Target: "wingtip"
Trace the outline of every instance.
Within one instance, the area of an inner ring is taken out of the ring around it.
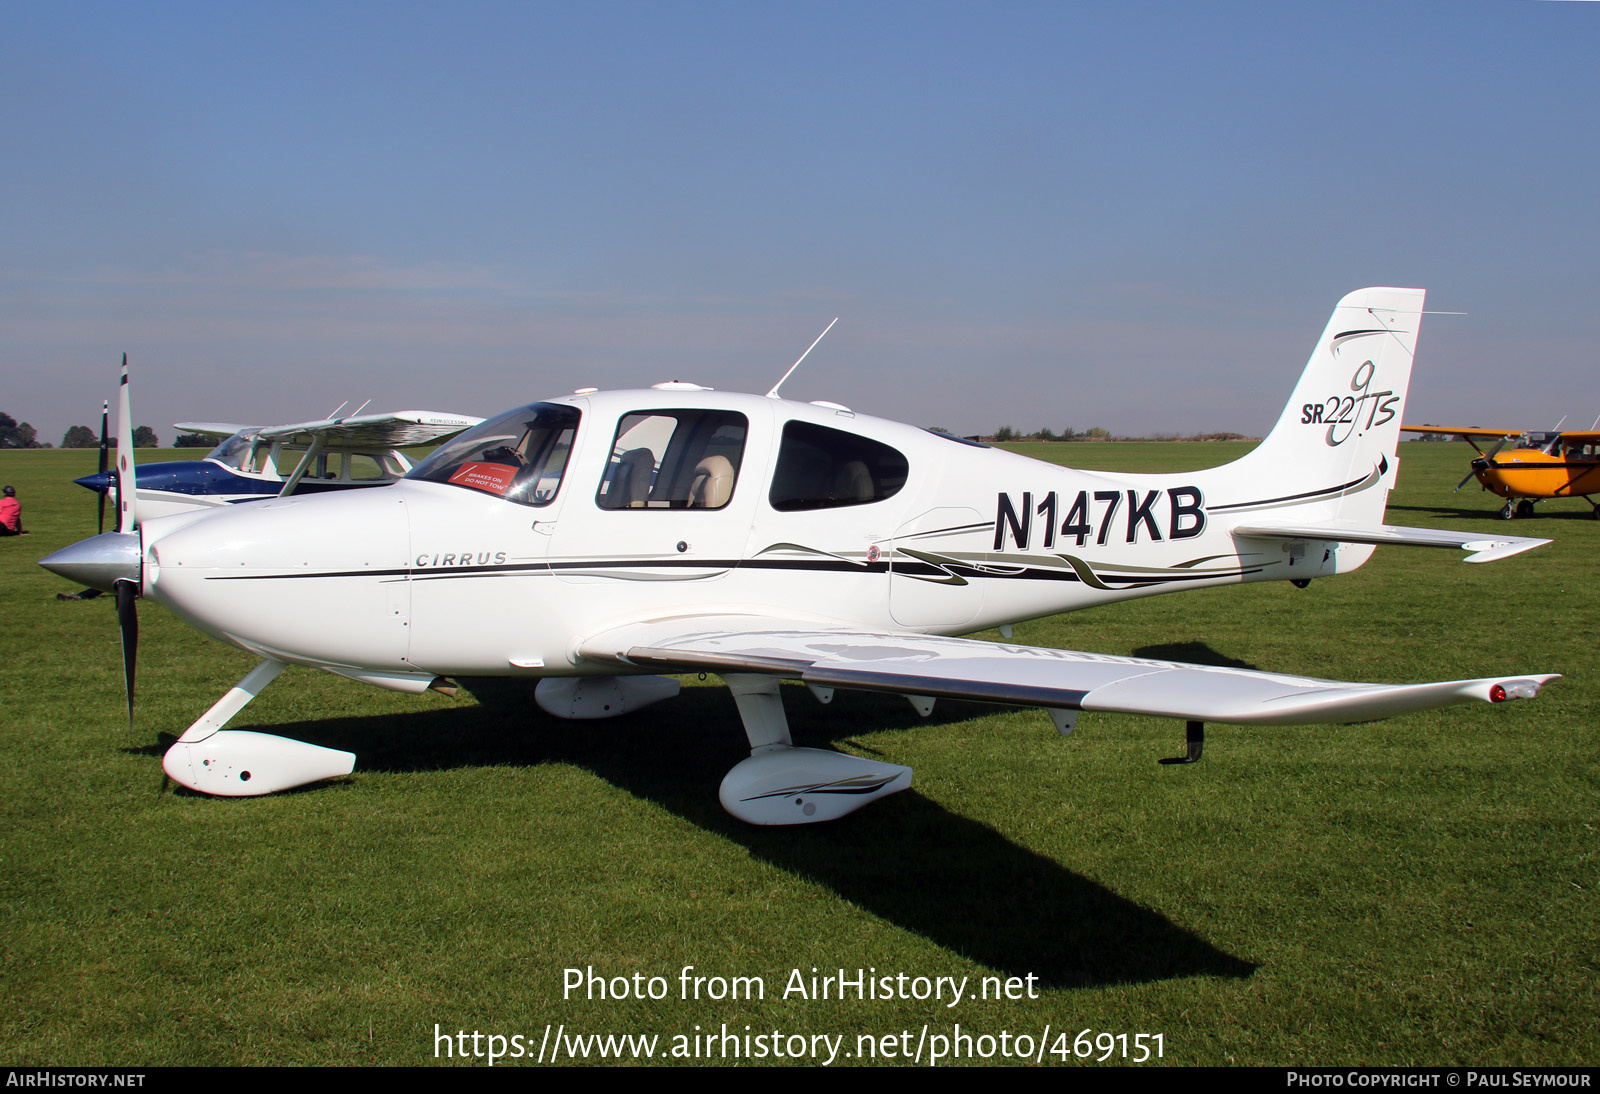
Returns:
[[[1485,698],[1492,703],[1498,703],[1516,699],[1532,699],[1536,697],[1544,685],[1553,680],[1560,679],[1560,674],[1545,674],[1490,681]]]
[[[1518,537],[1511,537],[1489,540],[1475,541],[1461,544],[1461,549],[1476,552],[1465,557],[1463,561],[1469,563],[1479,563],[1497,561],[1551,543],[1551,539],[1542,539]]]

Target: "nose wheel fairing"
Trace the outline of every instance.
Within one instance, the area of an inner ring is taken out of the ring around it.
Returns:
[[[191,743],[179,741],[163,757],[163,768],[173,780],[189,788],[212,796],[259,796],[349,774],[353,771],[355,754],[282,737],[250,731],[223,731],[213,733],[203,741]]]

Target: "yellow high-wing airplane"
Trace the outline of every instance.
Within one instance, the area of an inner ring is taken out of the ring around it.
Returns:
[[[1474,477],[1488,490],[1507,500],[1499,514],[1502,519],[1533,516],[1535,502],[1542,499],[1581,497],[1590,503],[1595,517],[1600,520],[1600,508],[1590,495],[1600,494],[1600,431],[1524,431],[1504,429],[1439,427],[1431,426],[1402,426],[1404,432],[1456,436],[1468,442],[1479,455],[1472,462],[1472,471],[1457,485],[1457,491]],[[1498,442],[1486,453],[1476,439],[1494,439]],[[1502,452],[1508,443],[1514,446]]]

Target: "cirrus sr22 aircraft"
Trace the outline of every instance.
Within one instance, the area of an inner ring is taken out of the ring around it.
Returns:
[[[957,635],[1108,602],[1218,585],[1326,577],[1358,568],[1379,543],[1460,548],[1487,562],[1548,541],[1384,526],[1424,292],[1370,287],[1340,301],[1277,425],[1262,444],[1232,465],[1173,475],[1112,475],[1072,470],[824,404],[714,391],[676,381],[637,391],[586,391],[512,409],[456,437],[396,484],[140,521],[129,491],[116,530],[61,550],[41,563],[58,574],[117,592],[131,707],[136,595],[161,602],[200,630],[261,657],[260,664],[170,746],[163,767],[178,783],[212,795],[258,795],[352,772],[354,755],[272,735],[222,727],[286,666],[300,663],[403,692],[448,686],[450,675],[536,676],[538,706],[563,718],[611,717],[676,694],[678,683],[653,673],[715,672],[729,684],[752,750],[724,779],[719,796],[730,814],[759,825],[829,820],[910,785],[910,768],[791,744],[778,684],[798,679],[825,703],[839,687],[903,693],[925,713],[940,696],[1043,707],[1065,734],[1083,710],[1164,716],[1188,723],[1188,761],[1199,759],[1205,721],[1267,725],[1359,722],[1447,704],[1534,697],[1550,674],[1415,684],[1353,683],[972,640]],[[124,376],[120,429],[131,431]]]

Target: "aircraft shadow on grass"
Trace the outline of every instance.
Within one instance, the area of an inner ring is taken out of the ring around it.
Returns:
[[[1131,655],[1140,658],[1184,662],[1184,663],[1259,671],[1256,664],[1231,657],[1202,642],[1191,641],[1148,645],[1133,650]]]
[[[1422,519],[1480,521],[1505,528],[1508,524],[1500,516],[1500,510],[1442,504],[1419,506],[1398,505],[1391,502],[1386,509],[1389,514],[1406,513],[1423,514]],[[1539,508],[1533,518],[1522,518],[1511,523],[1517,525],[1517,535],[1536,534],[1537,523],[1548,521],[1577,521],[1592,525],[1595,519],[1592,510]]]
[[[706,830],[745,847],[757,859],[830,888],[844,900],[1006,976],[1036,974],[1042,987],[1077,988],[1195,976],[1249,977],[1256,965],[1222,951],[1166,918],[1014,842],[988,825],[960,816],[911,789],[869,812],[827,825],[769,828],[745,825],[719,808],[716,790],[725,772],[748,752],[729,698],[722,688],[687,688],[670,706],[598,722],[567,722],[548,717],[532,705],[532,682],[496,681],[478,692],[489,704],[404,715],[321,720],[273,728],[315,743],[358,752],[357,777],[362,771],[413,772],[481,766],[532,766],[558,762],[581,768]],[[852,693],[826,708],[797,693],[787,700],[795,743],[824,748],[859,731],[836,726],[841,719],[882,730],[910,729],[928,724],[897,697]],[[934,722],[961,721],[989,707],[946,701],[931,716]],[[159,745],[132,750],[157,756],[172,741],[164,735]],[[340,784],[302,787],[299,793],[328,793]]]

